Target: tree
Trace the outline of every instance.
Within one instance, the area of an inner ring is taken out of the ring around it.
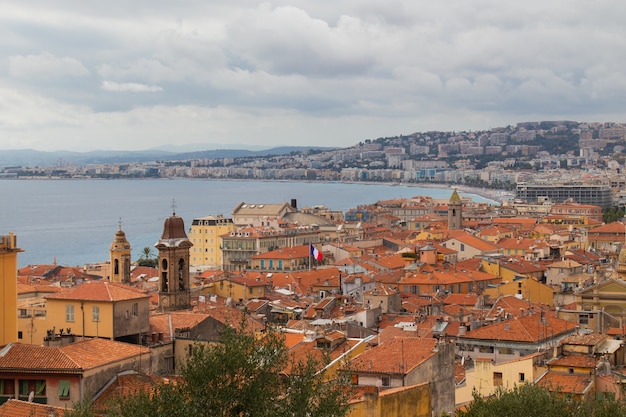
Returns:
[[[157,261],[153,256],[153,252],[151,247],[147,246],[143,248],[142,253],[137,263],[140,266],[146,266],[155,268],[157,265]]]
[[[584,400],[571,398],[560,394],[551,392],[543,387],[526,383],[510,390],[500,389],[491,397],[483,398],[475,393],[474,400],[465,410],[456,411],[456,417],[490,417],[494,416],[503,417],[595,417],[626,416],[626,404],[610,398],[600,399],[588,399]]]
[[[167,416],[172,417],[194,416],[229,417],[344,417],[348,410],[349,385],[341,379],[327,381],[319,370],[321,364],[313,359],[291,363],[291,367],[287,366],[291,358],[280,333],[270,331],[260,338],[246,331],[243,322],[238,330],[226,326],[219,343],[206,344],[198,343],[193,345],[187,362],[180,370],[180,380],[155,386],[150,392],[138,391],[132,395],[117,399],[107,408],[107,416],[112,417],[132,416],[147,417]],[[88,417],[92,415],[81,413],[71,417]]]

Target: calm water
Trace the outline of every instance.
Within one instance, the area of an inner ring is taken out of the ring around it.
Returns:
[[[0,180],[0,200],[4,203],[0,213],[0,236],[15,232],[19,248],[26,250],[18,256],[19,266],[57,261],[60,265],[81,265],[108,260],[110,246],[121,219],[122,227],[132,247],[132,260],[139,258],[144,247],[154,245],[161,235],[164,220],[172,214],[172,202],[175,201],[176,214],[183,218],[188,229],[194,218],[222,214],[228,217],[235,206],[240,202],[274,204],[297,200],[298,207],[324,205],[332,209],[345,211],[360,204],[371,203],[381,199],[430,195],[437,199],[449,199],[452,190],[401,186],[357,184],[242,181],[162,180]],[[472,195],[475,201],[487,201],[479,197]]]

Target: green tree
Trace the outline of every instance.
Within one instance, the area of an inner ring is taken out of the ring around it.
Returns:
[[[153,257],[153,252],[151,247],[147,246],[143,248],[142,253],[137,263],[140,266],[146,266],[155,268],[157,265],[157,259]]]
[[[456,417],[490,417],[494,416],[503,417],[597,417],[626,416],[626,404],[610,398],[581,400],[569,398],[563,395],[553,393],[542,387],[530,384],[525,384],[509,390],[499,389],[494,395],[484,399],[475,393],[474,400],[465,410],[456,411]]]
[[[282,335],[272,331],[260,338],[242,329],[246,327],[242,323],[238,331],[231,327],[225,328],[219,343],[206,344],[194,343],[187,363],[180,368],[180,381],[157,385],[151,392],[140,391],[125,397],[116,399],[107,409],[108,417],[136,416],[141,417],[155,417],[159,416],[176,417],[190,416],[199,417],[209,416],[214,417],[344,417],[348,410],[349,385],[342,379],[327,381],[319,370],[322,364],[313,359],[292,363]],[[90,417],[94,415],[82,413],[70,417]]]
[[[510,390],[500,389],[494,395],[487,398],[483,398],[477,394],[474,395],[474,400],[465,411],[461,411],[457,412],[457,417],[490,417],[494,416],[503,417],[522,417],[526,416],[539,417],[564,417],[569,416],[567,409],[568,404],[566,400],[561,397],[554,396],[549,391],[537,386],[529,384],[525,384],[516,387]]]

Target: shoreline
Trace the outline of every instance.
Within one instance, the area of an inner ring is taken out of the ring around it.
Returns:
[[[258,181],[262,182],[319,183],[332,183],[353,184],[374,185],[401,186],[409,188],[419,188],[438,189],[442,190],[449,189],[453,190],[456,189],[464,194],[470,195],[475,195],[487,200],[491,200],[496,205],[500,205],[510,197],[514,196],[513,192],[500,189],[493,189],[468,186],[461,184],[435,183],[414,183],[392,182],[358,181],[338,181],[283,179],[274,179],[240,178],[196,178],[176,177],[154,178],[105,178],[83,177],[75,178],[53,177],[38,177],[34,177],[0,178],[0,180],[25,181],[37,180],[46,181],[74,181],[93,180],[112,181],[125,180],[130,181],[173,180],[214,181],[244,181],[249,182]]]

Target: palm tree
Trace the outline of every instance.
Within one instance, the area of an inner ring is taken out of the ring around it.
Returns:
[[[137,263],[139,266],[143,266],[156,267],[157,263],[157,258],[156,260],[153,256],[153,251],[151,247],[147,246],[143,248],[142,253]]]
[[[141,257],[139,258],[142,259],[148,260],[152,258],[153,252],[151,247],[147,246],[143,248]]]

